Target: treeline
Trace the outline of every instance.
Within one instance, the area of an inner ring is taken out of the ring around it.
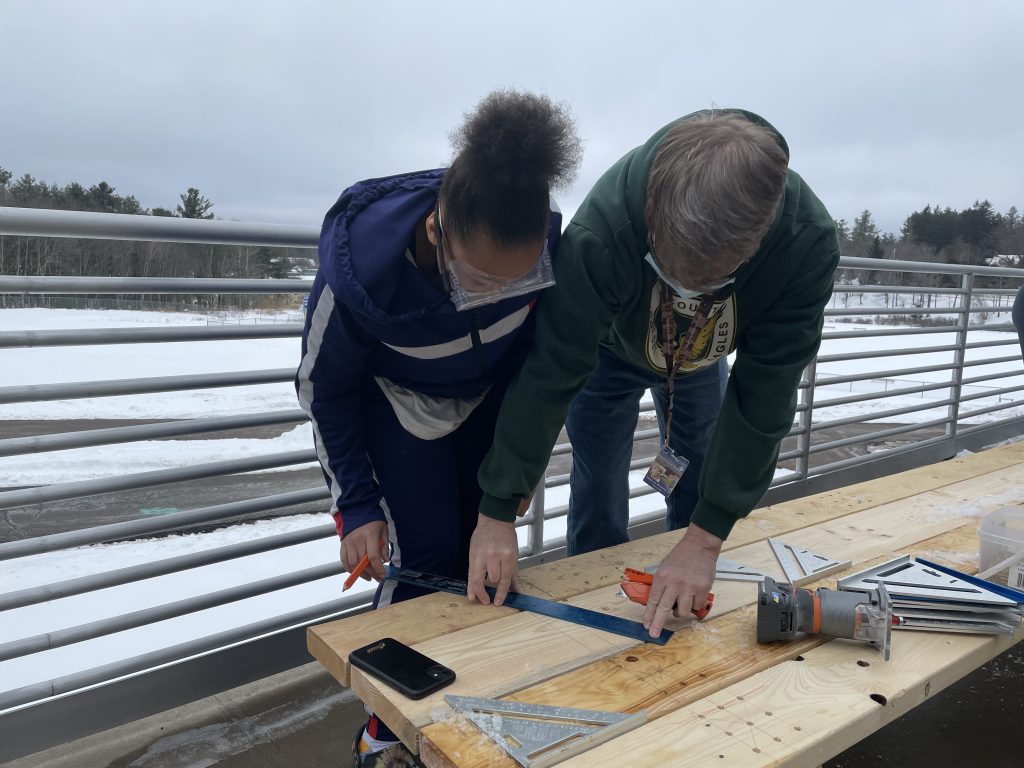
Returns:
[[[32,276],[117,276],[122,277],[281,278],[291,276],[296,269],[314,267],[315,263],[309,250],[282,248],[38,237],[0,236],[0,274]],[[205,219],[214,219],[213,203],[193,187],[181,195],[174,209],[159,207],[145,209],[133,195],[121,195],[105,181],[87,187],[75,181],[62,186],[35,179],[27,173],[15,180],[11,172],[0,166],[0,206]]]
[[[946,288],[960,285],[960,276],[901,272],[886,269],[882,262],[895,259],[924,262],[980,266],[1024,267],[1024,221],[1015,206],[1004,214],[998,213],[986,199],[963,210],[929,205],[907,217],[898,235],[879,232],[869,210],[863,210],[850,226],[845,220],[836,221],[842,255],[879,259],[879,269],[870,271],[841,269],[837,277],[838,282]],[[976,285],[983,288],[1002,287],[1000,277],[977,277]]]

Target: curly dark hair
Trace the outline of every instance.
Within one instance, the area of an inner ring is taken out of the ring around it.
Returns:
[[[445,208],[444,227],[462,239],[483,232],[498,242],[512,246],[521,245],[542,236],[548,225],[550,191],[567,185],[573,181],[582,156],[582,145],[568,107],[545,97],[509,89],[491,92],[450,136],[456,155],[445,175],[439,196]]]

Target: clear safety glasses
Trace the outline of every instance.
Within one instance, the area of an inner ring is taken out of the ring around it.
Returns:
[[[537,262],[526,274],[516,277],[502,277],[485,272],[462,260],[448,259],[445,252],[439,205],[435,209],[437,263],[444,289],[448,292],[458,312],[544,289],[555,284],[550,252],[546,241]]]

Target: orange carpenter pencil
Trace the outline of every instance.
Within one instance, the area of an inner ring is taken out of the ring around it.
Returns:
[[[362,573],[369,565],[369,555],[366,553],[346,579],[343,586],[343,592],[351,587]]]

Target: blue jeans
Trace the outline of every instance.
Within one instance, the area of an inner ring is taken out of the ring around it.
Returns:
[[[645,389],[651,389],[661,433],[663,438],[668,406],[666,379],[652,371],[634,366],[602,346],[597,368],[570,405],[566,426],[573,448],[566,553],[571,556],[627,542],[629,492],[628,473],[639,412],[639,403]],[[698,481],[724,395],[728,376],[727,362],[724,358],[705,370],[676,378],[670,445],[675,452],[689,460],[689,466],[667,502],[667,529],[672,530],[687,526],[698,499]]]

